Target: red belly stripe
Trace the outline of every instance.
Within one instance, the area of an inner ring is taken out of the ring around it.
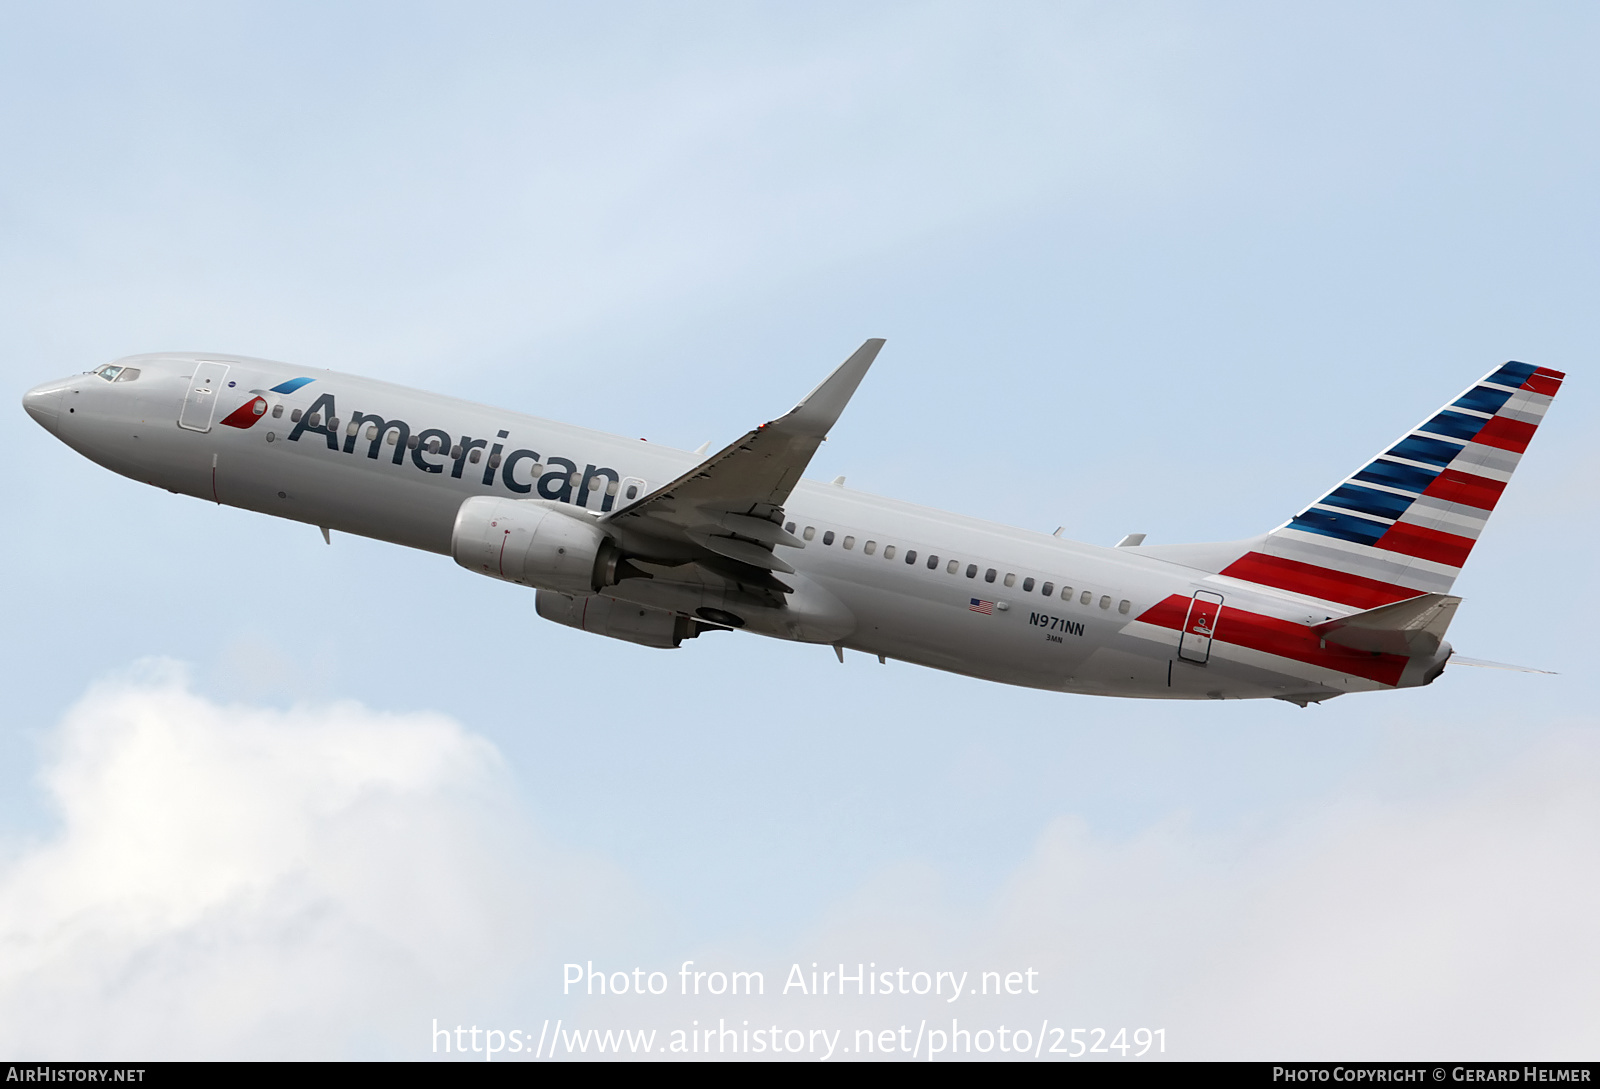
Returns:
[[[1224,605],[1216,624],[1215,641],[1298,661],[1392,686],[1396,686],[1409,659],[1395,655],[1364,652],[1331,644],[1324,647],[1310,627]],[[1139,616],[1139,621],[1181,632],[1190,602],[1188,597],[1171,595]]]

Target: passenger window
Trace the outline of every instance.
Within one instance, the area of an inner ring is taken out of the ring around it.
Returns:
[[[855,543],[855,538],[852,536],[846,536],[842,542],[842,547],[846,550],[852,550]]]
[[[1099,607],[1103,609],[1108,609],[1112,599],[1107,595],[1102,595],[1099,602]]]
[[[459,444],[452,446],[450,453],[451,458],[459,461],[463,455],[463,448]],[[536,465],[532,471],[537,474],[539,467]],[[369,437],[376,437],[372,435],[369,429]]]
[[[419,445],[419,437],[414,435],[408,437],[407,444],[408,449],[415,450]]]
[[[366,438],[368,441],[377,440],[379,433],[377,427],[374,425],[369,425],[366,431]]]
[[[1044,582],[1040,591],[1042,595],[1047,598],[1053,595],[1053,584],[1049,582]]]
[[[273,419],[281,418],[283,413],[283,406],[279,404],[273,407],[272,412]]]
[[[501,462],[501,455],[496,453],[489,456],[489,465],[492,467],[498,467]],[[602,478],[596,477],[591,480],[592,489],[598,487],[599,483]]]
[[[884,548],[884,555],[886,559],[893,559],[896,552],[896,546],[892,545],[886,545]]]
[[[1024,592],[1032,592],[1035,584],[1035,578],[1029,577],[1023,580],[1023,588]]]
[[[1070,602],[1073,596],[1073,587],[1064,585],[1061,590],[1061,598],[1063,601]]]
[[[608,481],[605,491],[608,496],[614,496],[618,494],[619,486],[619,482],[615,481]]]
[[[990,568],[985,571],[984,579],[987,583],[991,583],[995,582],[997,575],[996,569]]]
[[[637,498],[638,490],[638,486],[634,484],[629,484],[625,494],[625,499],[630,500]]]
[[[926,566],[930,570],[937,570],[939,563],[939,558],[935,555],[929,555]]]
[[[1092,595],[1090,591],[1084,590],[1080,597],[1080,604],[1087,606],[1092,603]]]
[[[875,541],[869,539],[864,545],[863,550],[866,555],[874,555],[877,546]]]
[[[295,422],[298,423],[302,417],[302,410],[297,408],[292,411],[290,416],[291,422]]]
[[[124,367],[116,379],[117,382],[130,382],[136,380],[140,375],[141,371],[137,368]]]
[[[907,565],[914,565],[917,557],[917,552],[914,550],[908,550],[906,556],[905,561]]]
[[[1130,612],[1131,604],[1129,600],[1124,599],[1119,602],[1118,609],[1119,613],[1126,615]]]
[[[793,522],[788,522],[785,527],[785,531],[788,533],[793,534],[796,528],[796,524]]]
[[[975,564],[968,564],[965,574],[967,578],[971,579],[976,577],[978,569]]]
[[[359,430],[359,424],[354,420],[352,420],[346,429],[347,436],[355,436]]]
[[[319,427],[321,418],[319,413],[311,413],[308,418],[307,422],[309,427],[314,429]]]
[[[804,528],[803,539],[808,542],[814,539],[816,531],[814,526],[808,526]]]
[[[482,450],[481,448],[473,448],[469,455],[469,461],[474,464],[476,464],[481,460]]]
[[[830,530],[825,532],[823,536],[823,544],[830,547],[833,543],[835,538],[835,532]]]
[[[327,428],[329,432],[336,432],[339,426],[340,420],[336,417],[330,417],[327,422]]]
[[[949,561],[946,569],[948,573],[954,575],[958,573],[959,569],[959,561],[953,559]]]
[[[1004,578],[1003,583],[1005,587],[1010,588],[1015,586],[1016,581],[1016,577],[1014,573],[1007,573]]]

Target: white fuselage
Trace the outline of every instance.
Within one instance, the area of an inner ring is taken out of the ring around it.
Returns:
[[[89,373],[31,392],[28,410],[76,451],[125,476],[203,499],[448,555],[456,511],[471,497],[542,498],[607,512],[690,470],[700,459],[692,453],[356,377],[235,356],[153,355],[118,361],[141,371],[135,382],[109,382]],[[789,497],[784,520],[807,546],[782,553],[801,580],[844,608],[819,624],[751,626],[764,634],[841,647],[995,681],[1057,691],[1160,698],[1322,697],[1426,682],[1415,669],[1388,682],[1272,653],[1270,645],[1204,640],[1141,617],[1200,592],[1225,600],[1229,624],[1257,616],[1262,624],[1304,626],[1351,609],[1211,574],[1140,548],[1100,548],[802,479]],[[718,601],[711,585],[694,592],[633,578],[603,591],[612,598],[689,613]],[[206,431],[178,426],[198,359],[225,365]],[[224,418],[250,401],[257,390],[265,409],[247,426],[224,426]],[[299,376],[313,379],[291,393],[268,392]],[[406,424],[376,433],[367,416]],[[1180,654],[1180,635],[1192,641],[1188,653]]]

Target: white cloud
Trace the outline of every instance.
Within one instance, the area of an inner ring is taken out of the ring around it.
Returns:
[[[766,1021],[853,1029],[948,1024],[953,1016],[967,1027],[1039,1027],[1165,1028],[1169,1057],[1221,1059],[1582,1059],[1600,1045],[1600,999],[1591,982],[1600,972],[1600,800],[1592,787],[1600,770],[1600,735],[1587,729],[1558,733],[1473,784],[1442,791],[1428,783],[1426,761],[1387,771],[1411,780],[1412,786],[1345,784],[1339,800],[1313,802],[1273,827],[1204,833],[1178,815],[1123,841],[1098,836],[1077,816],[1059,816],[1044,829],[1030,858],[977,906],[964,906],[947,873],[918,865],[882,875],[786,950],[708,950],[694,955],[701,966],[757,963],[779,981],[791,963],[936,971],[1037,971],[1037,997],[965,998],[953,1004],[930,998],[686,1002],[657,1024]],[[584,1024],[608,1023],[597,1003]]]
[[[1591,731],[1558,735],[1476,790],[1440,804],[1395,803],[1352,806],[1304,833],[1284,837],[1256,895],[1238,904],[1238,921],[1220,948],[1219,967],[1185,997],[1210,1054],[1225,1054],[1224,1031],[1248,1025],[1261,1042],[1255,1052],[1337,1058],[1357,1040],[1367,1055],[1415,1059],[1444,1054],[1510,1060],[1528,1056],[1573,1059],[1592,1055],[1600,1044],[1600,995],[1593,986],[1600,964],[1600,810],[1594,786],[1600,767],[1600,739]]]
[[[1346,1058],[1574,1058],[1600,1044],[1600,1005],[1591,983],[1600,967],[1600,797],[1600,737],[1590,728],[1547,733],[1518,759],[1445,788],[1427,779],[1429,745],[1408,741],[1386,753],[1378,777],[1341,786],[1334,801],[1312,799],[1271,826],[1206,832],[1177,814],[1126,839],[1110,839],[1070,813],[1048,823],[1029,858],[993,890],[953,890],[961,875],[932,862],[892,868],[820,914],[802,934],[766,943],[729,938],[690,949],[661,936],[622,876],[543,844],[493,746],[441,715],[387,715],[350,703],[277,710],[216,703],[195,694],[174,667],[158,665],[95,687],[58,726],[44,779],[60,810],[60,829],[0,867],[0,1049],[26,1058],[425,1055],[431,1019],[537,1032],[546,1015],[580,1027],[669,1029],[718,1023],[842,1029],[847,1048],[856,1029],[940,1024],[1165,1028],[1171,1057]],[[790,963],[962,972],[1036,970],[1038,996],[810,1000],[780,993]],[[677,990],[677,965],[765,972],[765,998],[561,998],[559,963],[592,958],[602,970],[666,970]]]
[[[1426,759],[1395,771],[1415,783],[1410,789],[1346,786],[1342,800],[1311,805],[1275,828],[1207,835],[1177,816],[1122,843],[1095,837],[1077,817],[1059,817],[1045,829],[1033,854],[967,929],[969,940],[951,940],[948,909],[928,908],[928,896],[879,891],[819,935],[814,945],[877,958],[952,961],[963,967],[1034,966],[1042,971],[1042,997],[1006,1007],[1060,1024],[1167,1027],[1172,1054],[1190,1058],[1423,1059],[1447,1056],[1482,1059],[1583,1058],[1600,1046],[1600,936],[1592,922],[1600,916],[1600,737],[1590,728],[1557,733],[1471,786],[1443,792],[1428,786]]]
[[[340,1055],[413,1034],[439,1002],[513,987],[519,972],[579,916],[605,916],[584,894],[615,892],[610,874],[549,851],[532,836],[496,750],[449,719],[430,714],[384,715],[349,702],[284,711],[221,705],[192,693],[174,669],[99,685],[69,711],[59,730],[46,784],[60,809],[60,832],[21,853],[0,874],[0,1051],[25,1057],[155,1057]]]

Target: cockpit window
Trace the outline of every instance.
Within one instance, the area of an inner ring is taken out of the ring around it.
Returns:
[[[136,380],[140,375],[141,371],[137,368],[108,364],[97,368],[90,372],[109,382],[127,382]]]
[[[127,367],[123,367],[120,374],[116,377],[115,381],[120,382],[130,382],[139,378],[141,371],[137,368]]]
[[[95,371],[101,378],[109,382],[114,381],[123,368],[113,365],[104,365]]]

